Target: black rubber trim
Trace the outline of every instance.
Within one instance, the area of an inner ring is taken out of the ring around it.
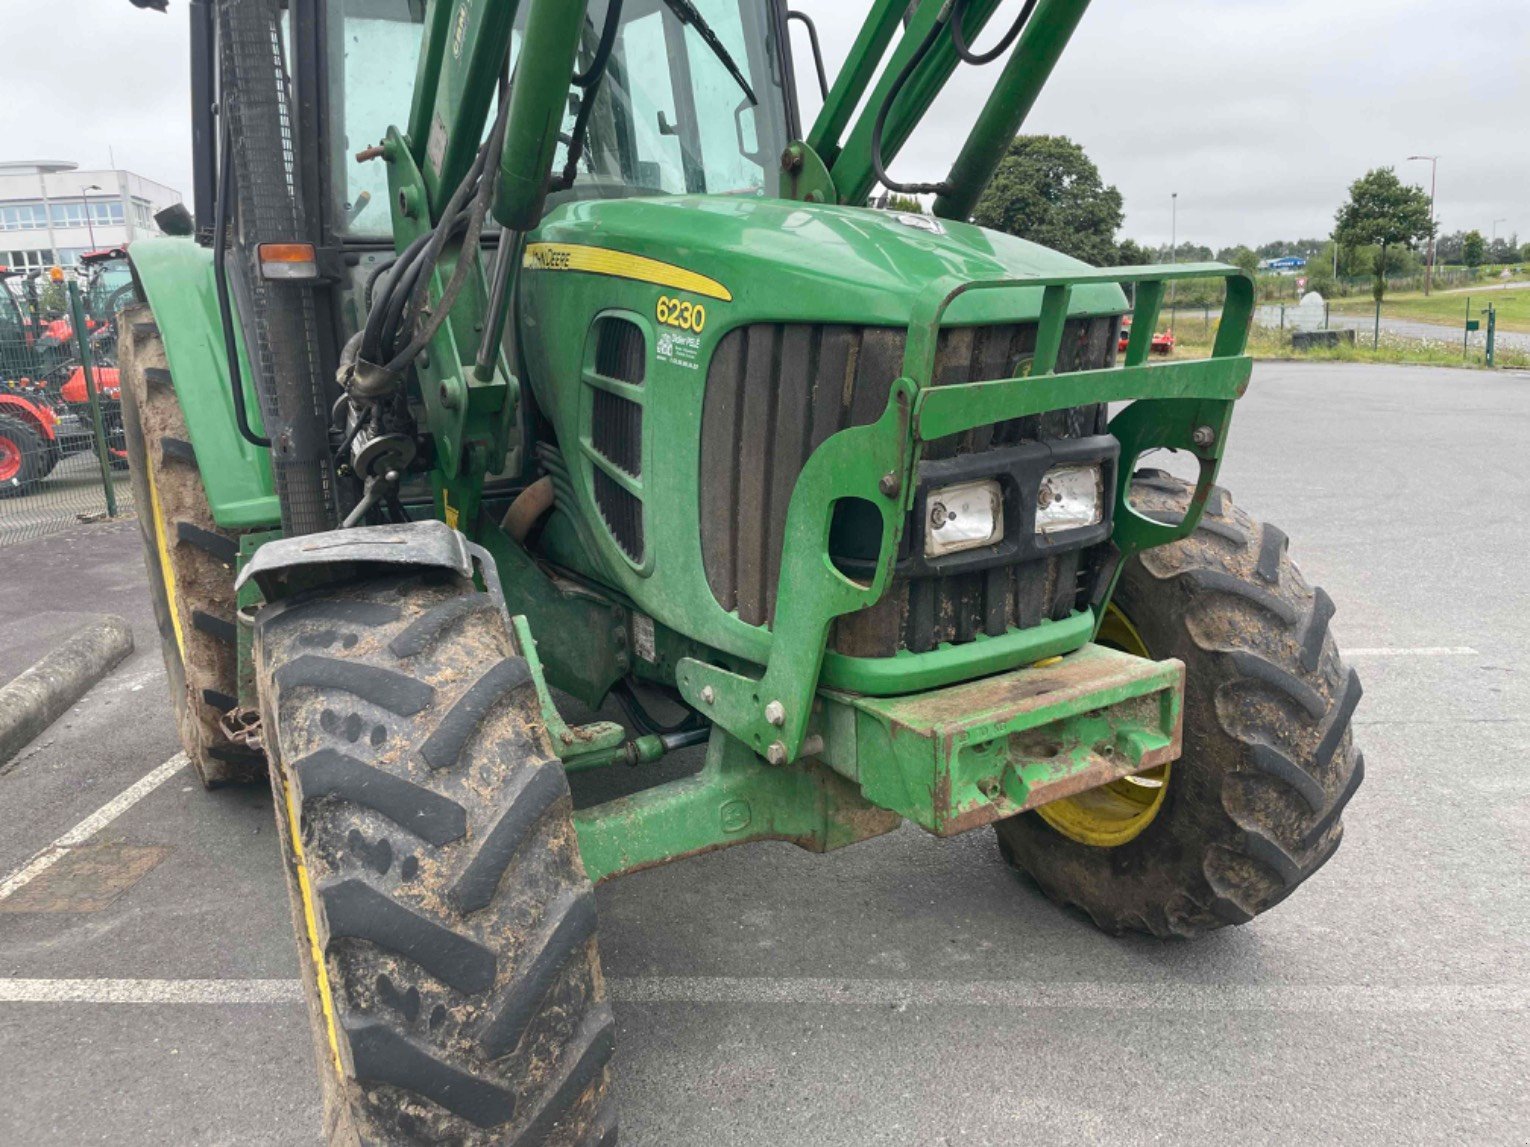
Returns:
[[[302,655],[278,667],[274,675],[275,682],[281,691],[306,686],[331,689],[346,692],[401,716],[412,716],[432,704],[436,690],[429,684],[392,670],[318,655]]]
[[[360,1081],[395,1086],[419,1094],[481,1128],[498,1127],[513,1118],[516,1106],[513,1094],[449,1065],[381,1023],[345,1024],[343,1028],[350,1046],[356,1076]]]
[[[202,610],[192,610],[192,623],[195,628],[219,641],[232,645],[237,644],[237,628],[235,623]]]
[[[349,938],[364,940],[409,959],[446,985],[466,994],[478,994],[493,986],[497,959],[490,949],[400,905],[361,880],[347,879],[319,889],[330,939]]]
[[[1298,617],[1295,608],[1280,597],[1249,584],[1236,576],[1222,571],[1197,568],[1178,574],[1209,590],[1223,593],[1240,598],[1278,618],[1287,625],[1294,625]]]
[[[1301,648],[1300,660],[1303,669],[1309,672],[1314,671],[1318,665],[1329,623],[1335,612],[1335,606],[1329,595],[1319,587],[1314,590],[1313,607],[1298,638]]]
[[[1203,530],[1233,542],[1240,546],[1247,546],[1248,537],[1233,523],[1215,518],[1203,513],[1196,530]],[[1171,526],[1178,526],[1183,522],[1184,514],[1177,511],[1165,510],[1142,511],[1144,517]]]
[[[1277,874],[1283,886],[1290,888],[1300,883],[1303,878],[1302,866],[1280,843],[1260,830],[1245,828],[1243,846],[1244,851],[1249,857],[1271,869]]]
[[[1315,764],[1321,768],[1331,760],[1346,730],[1362,695],[1363,690],[1357,673],[1351,668],[1315,753]]]
[[[194,467],[197,463],[195,450],[190,442],[169,436],[163,436],[159,440],[163,459],[174,459],[188,463]]]
[[[390,642],[389,649],[397,658],[406,659],[423,653],[435,642],[444,630],[460,618],[483,612],[495,612],[497,607],[487,595],[456,597],[421,614]]]
[[[468,913],[485,908],[492,899],[504,872],[534,827],[553,804],[568,792],[567,782],[561,768],[550,764],[527,770],[523,783],[484,840],[477,853],[449,892],[449,899],[461,912]]]
[[[540,1014],[542,1001],[569,961],[588,941],[595,931],[597,922],[594,895],[587,889],[568,889],[550,905],[545,915],[541,938],[535,955],[517,975],[509,990],[507,1004],[486,1026],[479,1042],[489,1058],[496,1059],[513,1051],[535,1018]]]
[[[1278,748],[1261,739],[1251,744],[1252,759],[1257,771],[1286,783],[1300,794],[1314,813],[1322,812],[1326,796],[1322,785],[1317,779],[1297,765],[1291,758]]]
[[[1267,582],[1273,584],[1278,582],[1281,556],[1285,553],[1288,543],[1287,535],[1276,526],[1265,524],[1260,543],[1260,553],[1256,567],[1256,574]]]
[[[209,688],[204,688],[201,692],[203,702],[222,713],[228,713],[239,707],[237,697]]]
[[[1333,803],[1329,810],[1304,837],[1303,842],[1304,847],[1310,847],[1318,841],[1341,814],[1363,781],[1364,771],[1364,761],[1363,754],[1357,751],[1355,766],[1350,779],[1344,790]]]
[[[269,610],[262,615],[261,622],[267,629],[294,621],[332,621],[351,624],[366,628],[379,627],[397,621],[402,614],[399,607],[384,603],[356,600],[321,599],[309,602],[300,601]]]
[[[192,523],[178,520],[175,524],[177,540],[202,550],[225,565],[233,566],[237,562],[238,552],[238,543],[233,539],[203,528]]]
[[[156,367],[146,367],[141,370],[146,384],[161,386],[170,390],[174,390],[171,374],[168,368]]]
[[[579,1099],[608,1063],[614,1051],[614,1018],[609,1004],[603,1001],[588,1013],[576,1039],[566,1053],[572,1060],[556,1088],[544,1101],[531,1121],[509,1141],[512,1147],[531,1147],[544,1143],[555,1125]]]
[[[1226,653],[1240,675],[1247,679],[1258,681],[1289,698],[1314,719],[1322,718],[1328,710],[1328,703],[1317,690],[1283,668],[1257,653],[1241,650]]]
[[[489,669],[456,701],[421,747],[421,756],[432,769],[439,769],[456,763],[464,747],[492,708],[512,691],[531,684],[532,678],[526,659],[515,657],[504,659]]]
[[[461,805],[432,791],[368,765],[358,759],[330,747],[305,756],[292,765],[304,802],[326,796],[332,796],[375,811],[432,845],[440,846],[462,838],[467,832],[466,812]]]

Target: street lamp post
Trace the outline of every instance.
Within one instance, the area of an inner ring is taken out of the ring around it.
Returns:
[[[1171,195],[1171,265],[1177,262],[1177,203],[1178,193],[1174,191]],[[1175,323],[1177,316],[1175,305],[1177,280],[1170,283],[1171,304],[1171,330]]]
[[[92,191],[99,191],[103,189],[98,185],[90,185],[81,189],[81,198],[85,216],[89,238],[90,247],[92,251],[96,249],[96,243],[94,237],[90,203],[88,193]]]
[[[1430,211],[1431,227],[1424,290],[1426,297],[1431,293],[1432,279],[1436,254],[1436,217],[1437,155],[1415,155],[1407,157],[1409,161],[1427,161],[1431,163],[1431,189],[1430,193],[1431,203]]]
[[[1491,230],[1490,247],[1496,245],[1496,233],[1498,224],[1507,221],[1507,217],[1502,217],[1492,221]]]

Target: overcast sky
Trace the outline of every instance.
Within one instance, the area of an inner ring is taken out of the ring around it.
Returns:
[[[1406,178],[1428,185],[1428,164],[1403,162],[1410,153],[1439,153],[1439,213],[1444,230],[1500,228],[1530,241],[1530,77],[1530,1],[1516,0],[1095,0],[1025,130],[1068,135],[1083,146],[1126,200],[1125,235],[1149,244],[1169,241],[1171,192],[1179,192],[1179,238],[1216,246],[1327,234],[1349,183],[1369,167],[1397,164]],[[71,159],[89,167],[115,164],[190,192],[186,0],[172,0],[169,16],[134,8],[125,0],[0,0],[0,37],[6,45],[6,96],[0,100],[0,159]],[[963,71],[893,168],[900,180],[942,177],[1000,64]],[[869,5],[863,0],[794,0],[818,21],[832,76]],[[817,110],[817,96],[808,61],[800,55],[805,120]],[[1006,25],[1021,0],[1006,0],[993,26]]]

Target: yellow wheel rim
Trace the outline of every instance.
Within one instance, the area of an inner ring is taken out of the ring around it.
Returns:
[[[1058,800],[1042,806],[1037,811],[1044,821],[1067,838],[1082,844],[1099,847],[1118,847],[1136,838],[1156,817],[1166,795],[1171,765],[1165,764],[1145,773],[1129,776],[1069,798]],[[1142,657],[1152,657],[1137,628],[1114,602],[1107,607],[1097,640],[1099,644]]]

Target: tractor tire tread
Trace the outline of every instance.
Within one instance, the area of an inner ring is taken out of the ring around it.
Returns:
[[[1137,838],[1111,849],[1083,846],[1060,835],[1033,813],[1000,824],[1000,848],[1012,865],[1029,875],[1052,900],[1082,909],[1107,932],[1144,931],[1163,938],[1195,936],[1225,925],[1246,923],[1278,903],[1330,859],[1342,838],[1342,813],[1363,779],[1363,763],[1349,728],[1362,692],[1358,675],[1344,665],[1328,631],[1334,603],[1321,589],[1309,588],[1289,556],[1286,534],[1249,518],[1217,487],[1191,537],[1128,559],[1116,598],[1144,635],[1155,657],[1179,657],[1186,665],[1184,758],[1171,766],[1165,805]],[[1154,471],[1134,479],[1133,504],[1160,521],[1187,510],[1193,487]],[[1197,768],[1196,796],[1186,795],[1183,770]],[[1228,547],[1234,530],[1244,542]]]
[[[297,922],[304,933],[302,887],[310,887],[313,930],[298,946],[307,966],[322,960],[343,1070],[331,1054],[317,972],[305,976],[320,1063],[326,1063],[327,1126],[365,1142],[542,1143],[564,1147],[609,1139],[609,1063],[614,1031],[597,955],[594,898],[579,855],[567,782],[547,736],[531,675],[502,615],[468,580],[431,571],[391,574],[311,593],[263,610],[256,622],[256,669],[278,807]],[[490,1038],[496,1027],[516,1033],[513,1044]]]

